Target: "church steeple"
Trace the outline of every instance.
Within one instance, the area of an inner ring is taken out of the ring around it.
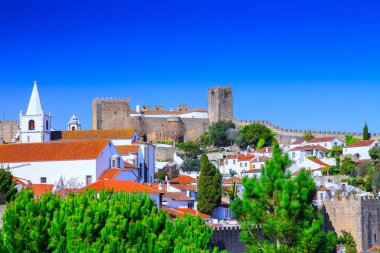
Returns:
[[[32,92],[27,110],[26,115],[44,115],[44,114],[41,103],[37,86],[37,82],[35,80],[34,82],[34,86]]]

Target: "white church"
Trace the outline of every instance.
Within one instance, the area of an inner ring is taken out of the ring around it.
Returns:
[[[122,172],[123,177],[118,180],[131,180],[137,182],[154,182],[154,145],[138,141],[136,133],[133,129],[81,130],[80,120],[74,114],[68,123],[67,131],[55,131],[52,127],[52,118],[50,114],[45,114],[42,107],[36,81],[34,85],[25,116],[21,111],[20,118],[19,130],[13,139],[14,143],[0,145],[0,167],[9,168],[15,177],[30,180],[32,184],[51,184],[56,185],[63,180],[76,180],[80,186],[86,186],[98,180],[105,173],[111,169]],[[138,159],[132,164],[124,160],[118,152],[118,148],[132,146],[139,154]]]

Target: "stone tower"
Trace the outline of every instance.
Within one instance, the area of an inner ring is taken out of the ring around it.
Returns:
[[[211,124],[218,121],[223,120],[233,120],[233,106],[232,91],[232,87],[225,87],[217,86],[219,87],[209,88],[208,91],[208,116]]]
[[[97,98],[93,100],[92,106],[93,116],[92,128],[95,130],[100,129],[120,128],[124,128],[126,119],[130,117],[130,98],[122,98],[114,99],[110,98],[102,99]]]

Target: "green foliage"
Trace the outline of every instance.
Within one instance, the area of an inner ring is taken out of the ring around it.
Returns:
[[[245,148],[249,145],[254,145],[252,146],[258,147],[259,142],[262,138],[264,140],[264,144],[260,143],[260,145],[264,146],[268,146],[272,145],[274,137],[274,136],[271,130],[265,126],[260,124],[251,124],[243,127],[240,131],[238,135],[236,140],[236,144],[241,148]]]
[[[177,218],[171,223],[166,213],[159,211],[154,203],[147,194],[136,194],[101,192],[87,191],[80,194],[71,195],[63,199],[51,193],[45,194],[40,198],[34,200],[32,191],[21,191],[13,202],[8,204],[4,215],[1,237],[3,252],[206,252],[212,233],[208,225],[204,223],[199,216],[195,219],[191,216],[187,216],[183,219]]]
[[[164,182],[167,175],[167,171],[164,169],[159,169],[158,174],[158,180],[162,182],[163,180]]]
[[[257,150],[263,148],[265,145],[265,139],[261,138],[257,144],[256,149]]]
[[[307,142],[315,138],[313,134],[309,131],[308,131],[304,133],[302,137],[303,140]]]
[[[233,177],[238,174],[237,173],[235,170],[231,169],[229,169],[229,173],[231,177]]]
[[[363,140],[369,140],[370,138],[370,134],[368,130],[368,126],[366,121],[365,124],[363,128],[363,134],[362,132],[363,138]]]
[[[329,156],[332,157],[336,157],[334,158],[341,156],[343,153],[343,147],[341,146],[333,146],[331,150],[329,152]]]
[[[211,214],[214,209],[220,205],[222,194],[222,189],[221,185],[222,181],[222,177],[218,169],[212,164],[209,161],[206,154],[203,154],[201,157],[200,171],[201,171],[198,182],[198,202],[197,207],[199,211],[207,214]]]
[[[7,168],[3,168],[3,166],[1,166],[0,171],[0,204],[4,204],[14,199],[15,195],[17,194],[16,183],[13,179],[12,173]]]
[[[217,147],[221,147],[228,146],[233,144],[235,139],[233,135],[232,133],[231,135],[231,129],[235,129],[235,124],[231,121],[227,121],[223,120],[223,121],[216,122],[211,125],[208,129],[207,132],[200,136],[200,139],[202,146],[209,146],[213,145]]]
[[[347,146],[348,146],[357,142],[361,140],[362,139],[352,137],[351,135],[346,135],[345,139],[346,145]]]
[[[237,197],[238,189],[237,185],[235,181],[234,180],[228,189],[227,194],[230,200],[231,201],[232,201]]]
[[[342,236],[339,237],[339,243],[343,244],[345,247],[345,252],[348,253],[355,253],[357,252],[356,247],[356,243],[354,239],[350,233],[346,231],[342,230]]]
[[[200,145],[198,143],[191,141],[186,141],[188,142],[178,143],[177,145],[178,149],[184,152],[186,158],[195,158],[201,153],[200,149]]]
[[[266,162],[261,174],[260,180],[253,178],[243,178],[243,184],[245,189],[242,199],[236,198],[232,203],[231,207],[235,217],[237,217],[242,228],[241,238],[250,252],[332,252],[336,244],[337,239],[332,232],[326,233],[323,232],[323,219],[322,215],[318,213],[313,203],[313,199],[316,193],[316,186],[310,173],[303,170],[294,178],[291,177],[290,173],[286,170],[291,163],[287,155],[283,156],[277,143],[273,145],[273,155],[271,159]],[[257,225],[261,226],[261,231],[264,238],[263,240],[254,232]]]
[[[380,158],[380,147],[374,147],[370,149],[369,152],[370,157],[375,160],[379,160]]]
[[[199,172],[200,170],[200,160],[196,158],[194,159],[190,159],[184,160],[180,168],[182,171],[187,172]]]
[[[340,170],[341,174],[348,175],[352,175],[354,173],[356,165],[354,161],[349,157],[343,157],[345,158],[341,161],[341,165]]]

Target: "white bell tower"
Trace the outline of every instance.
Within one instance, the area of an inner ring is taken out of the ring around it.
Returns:
[[[68,131],[72,131],[81,130],[81,125],[78,117],[74,114],[73,115],[70,119],[68,123]]]
[[[38,90],[37,83],[38,82],[34,81],[34,85],[30,99],[26,114],[24,115],[20,111],[20,139],[22,143],[48,142],[50,141],[51,125],[51,119],[50,112],[48,116],[44,114],[41,103]]]

